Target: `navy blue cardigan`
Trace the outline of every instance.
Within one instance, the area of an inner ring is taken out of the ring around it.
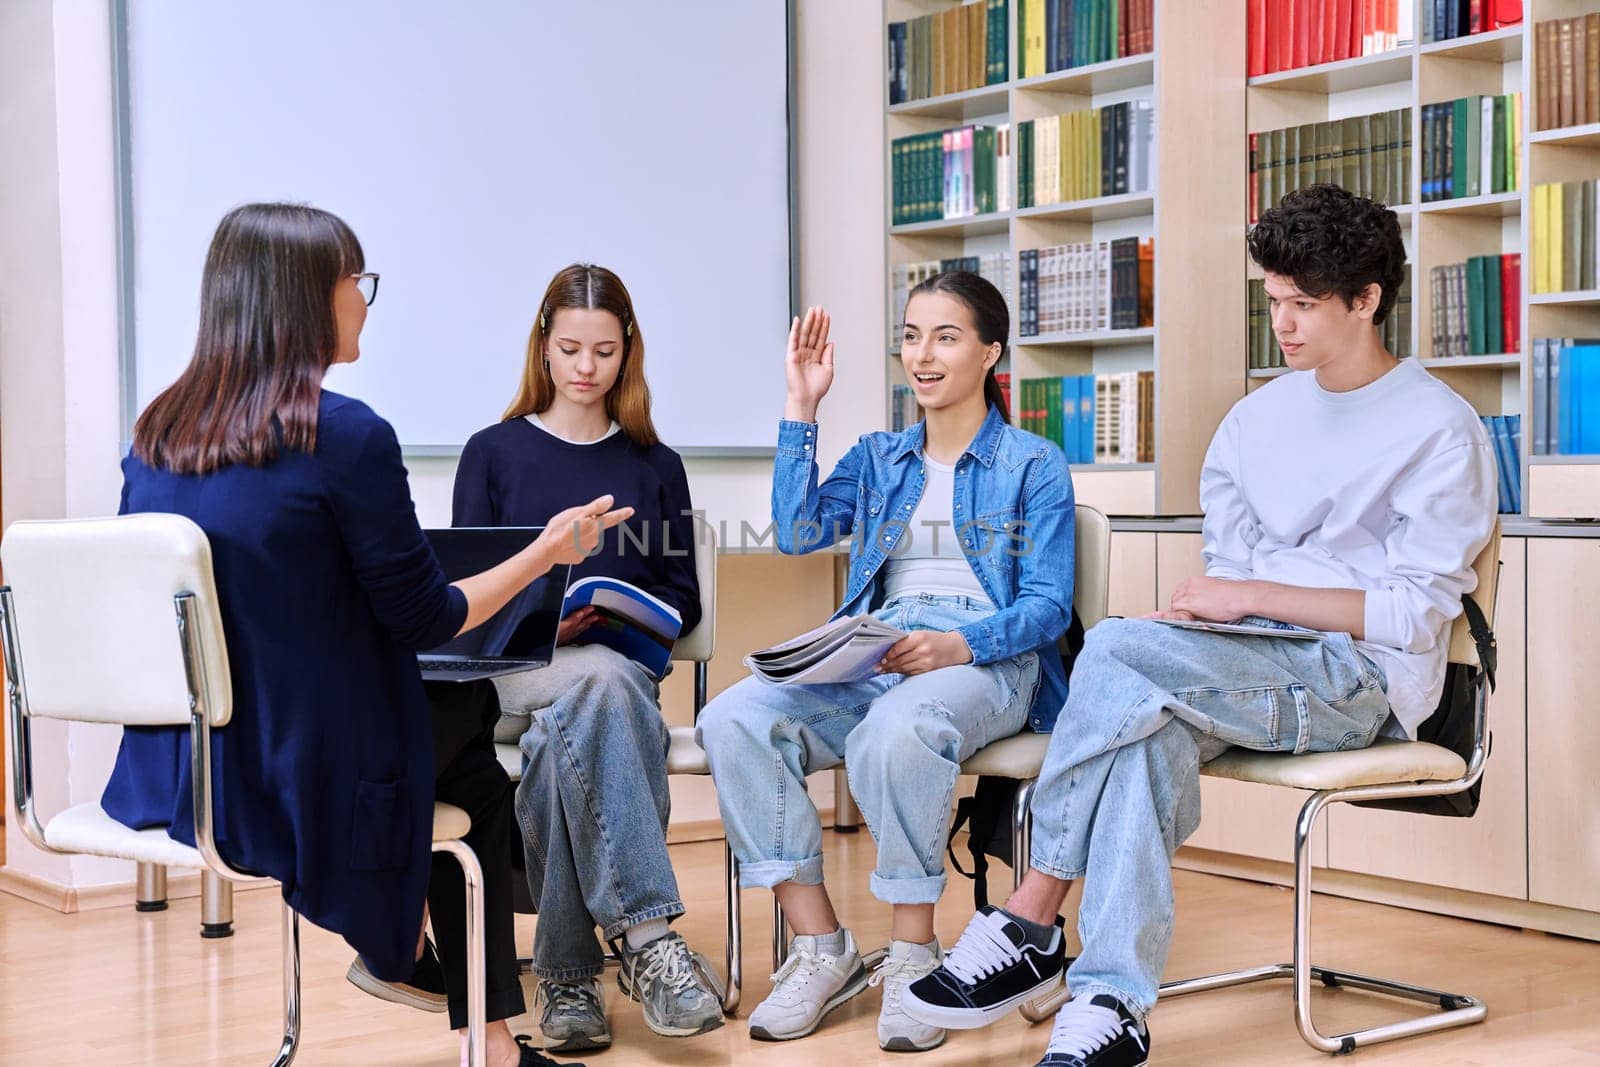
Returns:
[[[479,431],[467,441],[458,467],[453,495],[453,526],[544,525],[557,512],[610,492],[617,507],[632,506],[636,512],[625,524],[606,532],[598,552],[572,570],[571,581],[598,574],[627,581],[668,603],[682,615],[682,633],[691,631],[700,621],[699,591],[693,556],[694,530],[686,473],[679,455],[665,444],[642,448],[620,432],[600,442],[574,445],[535,426],[524,418],[513,418]]]
[[[448,584],[417,522],[393,429],[362,402],[323,391],[314,454],[286,450],[264,468],[235,466],[202,476],[181,476],[126,458],[121,513],[168,512],[188,516],[208,534],[231,668],[234,708],[231,724],[213,734],[218,845],[228,862],[278,879],[289,904],[309,921],[343,935],[382,979],[399,980],[410,975],[429,874],[434,774],[429,710],[412,650],[434,646],[454,634],[466,619],[466,598]],[[187,728],[127,729],[102,804],[109,815],[131,828],[167,827],[174,839],[194,843]]]

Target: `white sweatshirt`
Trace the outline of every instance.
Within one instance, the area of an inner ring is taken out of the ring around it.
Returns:
[[[1409,738],[1435,708],[1442,690],[1451,621],[1461,612],[1460,599],[1477,585],[1471,564],[1491,533],[1498,505],[1497,476],[1491,446],[1474,409],[1410,358],[1374,382],[1350,392],[1323,390],[1312,371],[1286,374],[1239,401],[1222,422],[1206,454],[1200,488],[1207,575],[1220,578],[1261,580],[1317,588],[1355,588],[1365,590],[1364,639],[1358,646],[1385,671],[1393,720],[1384,730],[1393,735],[1395,721]]]

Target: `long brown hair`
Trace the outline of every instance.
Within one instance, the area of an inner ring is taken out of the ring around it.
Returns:
[[[202,274],[199,330],[192,359],[178,379],[151,402],[134,425],[133,453],[146,463],[184,474],[204,474],[232,465],[262,466],[275,459],[280,448],[310,453],[315,450],[321,382],[338,351],[333,293],[342,277],[365,270],[362,248],[348,225],[332,214],[303,204],[259,203],[237,207],[221,219],[211,243]]]
[[[1001,343],[1001,357],[987,371],[984,381],[984,394],[988,405],[998,409],[1004,421],[1010,423],[1011,415],[1005,394],[996,377],[996,368],[1005,356],[1009,339],[1009,312],[1003,295],[991,282],[976,273],[965,271],[951,271],[938,274],[920,283],[908,293],[908,298],[923,293],[943,293],[960,301],[972,314],[979,339],[985,345]]]
[[[558,272],[547,287],[529,337],[524,370],[517,394],[503,416],[503,421],[547,411],[555,397],[555,386],[544,357],[549,330],[553,327],[555,313],[562,308],[609,311],[617,318],[623,329],[622,367],[618,379],[604,397],[605,410],[631,441],[647,448],[660,442],[651,417],[651,400],[644,369],[644,343],[630,294],[618,276],[606,268],[590,264],[573,264]]]

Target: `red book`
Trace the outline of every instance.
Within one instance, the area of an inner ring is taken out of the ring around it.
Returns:
[[[1328,6],[1332,9],[1334,32],[1330,35],[1333,48],[1333,59],[1337,61],[1351,58],[1350,46],[1351,42],[1350,24],[1354,15],[1351,0],[1328,0]]]
[[[1363,56],[1362,29],[1366,0],[1352,0],[1352,10],[1350,23],[1348,29],[1350,40],[1350,57],[1355,58]]]
[[[1332,0],[1320,0],[1321,9],[1320,16],[1322,23],[1322,34],[1319,63],[1332,62],[1336,59],[1338,30],[1337,15],[1337,4]]]
[[[1492,12],[1490,16],[1490,29],[1495,29],[1522,22],[1523,16],[1523,0],[1491,0]]]
[[[1307,65],[1315,65],[1325,62],[1324,51],[1326,39],[1326,27],[1327,19],[1324,11],[1319,9],[1326,6],[1319,4],[1317,9],[1308,8],[1306,12],[1308,19],[1308,30]]]
[[[1308,65],[1310,38],[1310,0],[1292,0],[1293,19],[1292,48],[1290,66],[1295,69],[1302,68]]]
[[[1471,0],[1469,10],[1469,21],[1468,34],[1475,34],[1483,32],[1485,28],[1484,17],[1484,0]]]
[[[1520,324],[1521,290],[1521,257],[1518,252],[1501,256],[1502,332],[1504,353],[1521,353]]]
[[[1248,0],[1247,13],[1247,77],[1255,77],[1267,73],[1266,52],[1266,0]]]
[[[1283,43],[1284,29],[1287,18],[1286,11],[1289,0],[1266,0],[1266,57],[1267,73],[1273,73],[1285,69],[1285,61]]]

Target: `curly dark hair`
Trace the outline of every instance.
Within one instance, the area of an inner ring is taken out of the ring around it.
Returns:
[[[1382,325],[1395,304],[1404,275],[1405,253],[1398,218],[1393,210],[1332,184],[1321,183],[1286,194],[1275,208],[1266,209],[1248,235],[1249,252],[1256,263],[1269,272],[1290,278],[1303,293],[1319,298],[1335,293],[1351,308],[1355,297],[1373,283],[1380,285],[1380,300],[1372,321]]]

